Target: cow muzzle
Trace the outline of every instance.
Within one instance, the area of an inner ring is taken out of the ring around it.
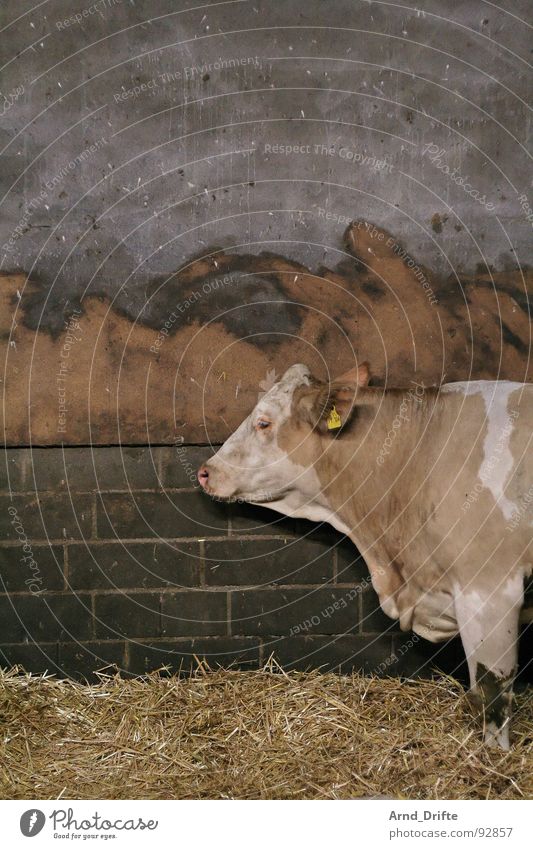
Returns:
[[[209,482],[209,471],[206,465],[204,463],[199,469],[197,473],[197,477],[200,484],[202,488],[207,489]]]
[[[214,467],[211,463],[206,463],[201,466],[197,473],[197,478],[200,485],[206,493],[213,497],[228,500],[234,498],[236,494],[236,487],[227,480],[227,476],[222,472]]]

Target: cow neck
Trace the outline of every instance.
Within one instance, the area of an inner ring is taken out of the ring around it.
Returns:
[[[334,438],[323,436],[323,450],[315,464],[315,470],[330,507],[348,528],[368,526],[372,534],[381,526],[387,528],[412,476],[412,463],[416,461],[417,446],[426,428],[434,402],[434,393],[426,390],[420,399],[408,390],[359,389],[354,412],[349,424]]]

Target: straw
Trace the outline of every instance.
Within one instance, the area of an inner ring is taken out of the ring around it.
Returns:
[[[0,792],[3,798],[200,799],[340,799],[366,797],[386,797],[410,799],[531,798],[533,794],[533,693],[529,690],[516,696],[512,751],[486,750],[481,744],[481,727],[461,686],[451,678],[409,681],[332,674],[285,672],[272,662],[260,671],[210,670],[205,663],[189,677],[167,676],[164,669],[140,679],[100,674],[95,685],[26,674],[18,667],[0,673]]]

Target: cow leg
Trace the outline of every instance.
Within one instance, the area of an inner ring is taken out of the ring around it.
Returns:
[[[509,728],[510,724],[513,680],[516,670],[519,617],[523,599],[523,583],[521,578],[510,578],[504,583],[490,592],[486,589],[478,590],[462,589],[456,594],[455,605],[458,624],[469,667],[471,690],[474,700],[483,708],[485,721],[485,743],[489,746],[497,746],[509,750]]]

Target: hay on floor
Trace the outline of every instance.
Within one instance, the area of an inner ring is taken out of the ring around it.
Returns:
[[[95,686],[28,675],[16,668],[0,674],[0,791],[2,798],[181,798],[298,798],[336,799],[375,796],[415,799],[450,798],[531,798],[533,794],[533,692],[518,695],[513,728],[513,750],[507,753],[482,748],[480,728],[462,688],[452,679],[401,682],[397,679],[313,673],[286,673],[272,665],[258,672],[201,669],[188,679],[155,674],[139,680],[102,676]]]

